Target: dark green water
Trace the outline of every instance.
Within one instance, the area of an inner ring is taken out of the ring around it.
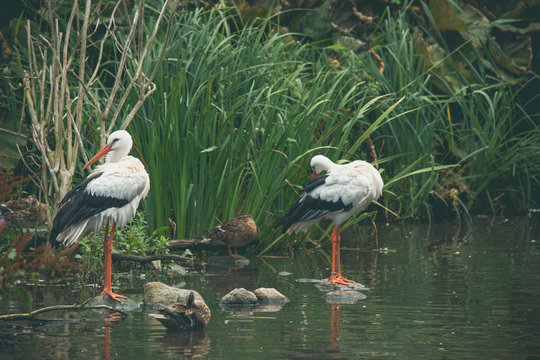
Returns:
[[[92,312],[63,314],[67,317],[96,319],[92,321],[73,321],[35,326],[18,326],[10,336],[3,334],[0,359],[181,359],[185,358],[218,359],[531,359],[540,358],[540,231],[537,217],[532,219],[498,220],[479,219],[472,226],[442,225],[430,227],[424,225],[378,225],[379,246],[390,249],[386,253],[355,249],[358,245],[367,246],[361,235],[349,232],[343,240],[342,260],[344,275],[368,286],[367,298],[352,304],[330,305],[312,283],[299,283],[295,279],[328,277],[328,251],[316,251],[306,254],[302,249],[292,258],[254,258],[246,269],[209,268],[203,273],[193,270],[187,277],[161,279],[171,285],[182,282],[201,293],[212,310],[212,319],[206,330],[195,333],[169,333],[141,309],[123,321],[105,322]],[[236,314],[220,309],[217,304],[223,295],[237,286],[252,290],[259,287],[274,287],[292,300],[278,311]],[[97,293],[87,288],[75,291],[63,288],[37,287],[34,291],[35,307],[79,301]],[[134,277],[121,277],[122,293],[137,301],[142,300],[142,279]],[[20,311],[16,294],[3,294],[1,313]],[[287,276],[277,274],[284,271],[292,274]]]

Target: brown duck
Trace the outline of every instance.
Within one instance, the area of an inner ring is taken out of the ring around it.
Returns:
[[[229,255],[233,257],[242,257],[238,255],[237,248],[249,244],[250,242],[258,240],[259,230],[253,218],[250,214],[240,214],[234,218],[208,230],[206,235],[200,241],[201,244],[213,246],[227,246]],[[231,248],[234,248],[234,254],[232,253]]]
[[[161,323],[167,328],[171,330],[181,330],[181,331],[202,329],[209,323],[211,316],[210,308],[202,301],[195,301],[195,296],[193,292],[190,292],[185,302],[179,302],[163,308],[158,315],[157,313],[149,314]]]
[[[19,228],[33,227],[44,223],[46,219],[46,205],[39,202],[37,198],[33,195],[31,195],[20,199],[9,201],[4,203],[0,203],[0,225],[4,224]]]

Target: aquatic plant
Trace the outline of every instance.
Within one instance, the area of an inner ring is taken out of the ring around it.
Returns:
[[[375,50],[384,64],[384,73],[379,72],[380,63],[370,57],[356,55],[353,51],[341,48],[338,56],[346,66],[352,69],[368,70],[379,93],[388,94],[389,102],[404,97],[395,110],[401,114],[400,121],[393,121],[378,129],[375,143],[384,148],[382,156],[398,156],[399,160],[385,163],[385,169],[395,176],[412,164],[425,168],[432,166],[456,164],[457,166],[437,172],[417,174],[409,178],[407,182],[395,182],[391,188],[405,206],[401,216],[409,217],[452,218],[461,213],[500,214],[504,209],[526,213],[539,197],[540,166],[530,159],[540,157],[540,128],[533,119],[539,114],[529,114],[524,110],[528,105],[521,102],[520,93],[524,87],[498,81],[494,78],[483,82],[490,72],[481,62],[475,64],[477,78],[471,79],[460,77],[462,85],[451,84],[449,78],[459,77],[459,69],[448,65],[443,77],[437,65],[429,63],[422,54],[415,30],[410,28],[405,11],[393,16],[386,16],[380,28],[380,33]]]
[[[215,9],[208,12],[200,10],[181,14],[178,28],[171,32],[163,62],[155,78],[159,90],[142,109],[143,119],[132,123],[131,130],[150,174],[152,186],[146,208],[150,227],[167,225],[169,217],[175,224],[179,238],[197,236],[218,222],[228,220],[241,211],[251,213],[261,228],[262,239],[272,231],[272,225],[299,190],[309,170],[308,162],[313,154],[324,153],[336,159],[350,159],[367,156],[364,142],[379,127],[397,117],[391,111],[396,105],[372,93],[370,87],[349,72],[333,65],[314,47],[289,41],[292,34],[277,33],[271,16],[256,25],[236,26],[234,18],[227,9]],[[382,107],[381,112],[371,120],[365,116],[376,107]]]

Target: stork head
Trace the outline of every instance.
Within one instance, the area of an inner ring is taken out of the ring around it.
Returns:
[[[313,177],[316,177],[320,172],[324,171],[328,171],[334,165],[335,165],[331,160],[326,157],[322,155],[315,155],[311,160],[310,165],[313,172]]]
[[[131,136],[127,131],[123,130],[119,130],[112,133],[108,138],[107,143],[82,169],[85,169],[94,163],[102,157],[106,155],[105,160],[107,162],[117,162],[124,157],[128,155],[132,147],[132,140]]]

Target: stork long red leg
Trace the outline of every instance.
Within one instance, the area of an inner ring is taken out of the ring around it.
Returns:
[[[332,259],[331,270],[331,274],[333,277],[336,273],[335,261],[336,253],[336,227],[334,227],[334,229],[331,235],[332,249]]]
[[[126,297],[112,292],[112,257],[113,241],[114,235],[116,228],[116,222],[113,222],[110,233],[107,237],[108,229],[108,222],[106,228],[106,236],[104,242],[105,266],[105,270],[104,289],[101,295],[104,296],[108,295],[109,296],[116,301],[120,301],[121,298],[126,298]]]
[[[334,284],[340,284],[345,285],[348,283],[354,283],[354,281],[345,278],[341,275],[340,262],[340,226],[335,226],[331,236],[332,240],[332,270],[331,275],[328,279]],[[337,272],[336,269],[335,262],[337,262]]]

